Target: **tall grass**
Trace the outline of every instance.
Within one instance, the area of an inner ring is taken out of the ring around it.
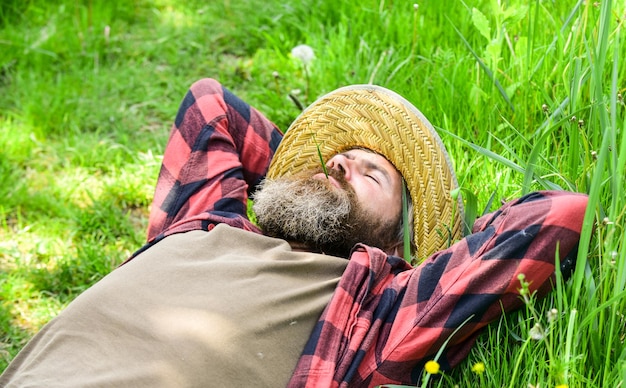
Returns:
[[[626,378],[626,257],[624,242],[626,141],[624,38],[625,5],[621,2],[496,1],[488,0],[412,3],[388,0],[342,1],[321,0],[277,1],[186,1],[160,0],[8,1],[0,5],[0,266],[0,371],[42,324],[50,320],[79,293],[105,275],[143,243],[147,212],[163,148],[178,104],[190,83],[201,77],[217,78],[285,129],[300,111],[288,94],[307,104],[320,95],[345,84],[373,82],[394,89],[415,103],[440,131],[453,159],[464,192],[475,194],[478,214],[492,209],[501,201],[535,189],[558,188],[590,194],[590,201],[575,273],[569,282],[558,281],[553,294],[542,301],[529,300],[526,311],[509,315],[488,328],[466,362],[434,384],[468,386],[623,386]],[[313,47],[317,58],[305,70],[289,52],[299,43]],[[533,340],[530,334],[537,323],[543,328],[543,339]],[[484,362],[485,372],[479,375],[470,370],[475,362]]]

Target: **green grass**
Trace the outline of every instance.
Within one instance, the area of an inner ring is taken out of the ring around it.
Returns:
[[[0,5],[0,287],[0,371],[38,329],[83,290],[109,272],[143,244],[147,214],[164,144],[181,98],[192,81],[202,77],[215,77],[285,129],[300,111],[287,95],[294,92],[305,105],[324,93],[346,84],[374,82],[406,95],[439,129],[453,159],[464,192],[475,194],[480,215],[493,196],[493,205],[535,189],[557,187],[591,194],[576,273],[568,283],[559,282],[553,295],[491,325],[465,362],[439,382],[462,386],[623,387],[626,379],[626,257],[624,223],[626,208],[626,144],[624,140],[626,80],[624,22],[626,11],[623,2],[507,1],[464,1],[409,3],[393,0],[338,1],[333,0],[263,1],[88,0],[83,2],[60,0],[7,0]],[[309,44],[317,56],[307,70],[289,52],[297,44]],[[529,333],[539,320],[547,335],[541,341],[530,340]],[[483,362],[487,370],[479,376],[470,370],[474,362]],[[558,318],[548,323],[545,312],[556,309]]]

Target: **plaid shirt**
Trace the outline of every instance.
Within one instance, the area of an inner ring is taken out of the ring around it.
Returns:
[[[467,354],[481,328],[495,320],[505,311],[511,311],[521,307],[519,274],[524,274],[532,292],[543,295],[549,291],[554,280],[555,257],[560,257],[565,275],[573,268],[587,197],[583,195],[563,192],[537,192],[508,203],[498,210],[477,220],[473,233],[445,250],[435,254],[415,268],[399,258],[387,255],[375,248],[359,245],[354,248],[348,265],[331,300],[311,335],[289,384],[294,387],[373,386],[385,383],[415,384],[419,379],[424,363],[432,358],[449,339],[446,349],[438,361],[445,368],[458,364]],[[191,86],[181,105],[166,149],[151,211],[147,244],[142,251],[168,235],[198,229],[208,231],[221,222],[253,232],[261,232],[247,217],[247,198],[265,174],[282,134],[270,121],[213,80],[201,80]]]

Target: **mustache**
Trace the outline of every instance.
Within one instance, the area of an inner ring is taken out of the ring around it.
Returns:
[[[319,169],[312,172],[307,172],[307,176],[311,177],[316,174],[323,173],[327,176],[327,180],[331,177],[337,181],[342,189],[346,191],[351,195],[355,195],[354,191],[352,187],[346,179],[343,171],[336,169],[327,169],[325,170],[320,167]],[[330,181],[326,183],[330,185]],[[327,181],[322,180],[323,182]]]

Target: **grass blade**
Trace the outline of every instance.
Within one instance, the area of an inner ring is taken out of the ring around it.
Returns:
[[[516,111],[508,95],[500,83],[494,75],[492,71],[481,59],[473,49],[469,43],[457,28],[448,17],[448,20],[466,47],[470,52],[477,62],[481,68],[497,88],[500,94],[503,98],[511,110]]]

